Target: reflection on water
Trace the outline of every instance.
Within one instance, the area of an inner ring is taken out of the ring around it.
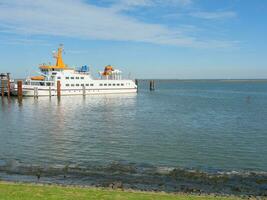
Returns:
[[[96,147],[100,150],[103,143],[115,143],[114,139],[119,136],[115,132],[130,122],[125,118],[125,114],[133,118],[135,114],[136,94],[124,94],[122,95],[97,95],[84,97],[80,96],[72,97],[62,97],[61,99],[45,97],[36,99],[32,98],[24,98],[22,102],[14,98],[7,102],[7,98],[2,100],[1,113],[1,129],[1,136],[6,139],[1,141],[1,157],[8,158],[21,159],[27,162],[35,161],[40,162],[51,162],[66,161],[71,162],[73,161],[82,162],[75,158],[76,153],[83,160],[89,160],[87,154],[90,147]],[[6,150],[12,148],[12,152]]]
[[[35,165],[39,166],[72,165],[87,168],[93,166],[108,166],[115,161],[130,163],[145,166],[194,168],[208,172],[217,171],[267,171],[267,150],[266,146],[267,138],[267,82],[256,83],[250,82],[235,83],[230,82],[202,81],[198,82],[178,81],[157,82],[155,92],[149,92],[146,83],[138,82],[141,87],[138,94],[77,96],[56,98],[57,97],[25,98],[21,102],[15,98],[7,99],[1,99],[0,114],[0,168],[1,162],[17,161],[21,166]]]

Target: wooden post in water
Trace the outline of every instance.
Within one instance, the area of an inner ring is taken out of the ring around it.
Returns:
[[[83,96],[87,95],[86,94],[86,89],[84,85],[83,87]]]
[[[22,87],[22,81],[17,81],[17,92],[18,98],[22,98],[23,94]]]
[[[155,89],[155,87],[154,80],[150,80],[150,91],[154,91]]]
[[[135,84],[137,87],[137,92],[138,90],[138,79],[135,79]]]
[[[34,98],[38,98],[38,87],[34,87]]]
[[[52,95],[51,92],[51,86],[49,86],[49,95],[50,99]]]
[[[138,79],[135,79],[135,83],[138,87]]]
[[[5,82],[4,84],[4,79],[1,79],[1,96],[4,97],[4,86]]]
[[[61,84],[59,80],[57,82],[57,96],[60,97],[61,95]]]
[[[10,83],[10,73],[7,73],[7,95],[9,99],[10,97],[11,88]]]

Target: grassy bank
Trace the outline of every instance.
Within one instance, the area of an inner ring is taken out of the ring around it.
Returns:
[[[175,195],[175,194],[158,193],[146,192],[128,191],[114,190],[95,188],[66,187],[46,185],[23,184],[15,183],[0,182],[0,200],[63,200],[89,200],[93,199],[114,200],[173,200],[236,200],[240,198],[234,197],[225,197],[203,196],[180,194]]]

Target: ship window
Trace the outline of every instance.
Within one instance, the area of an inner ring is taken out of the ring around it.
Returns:
[[[69,79],[69,77],[64,78],[67,79]]]
[[[81,84],[81,86],[84,86],[84,84]]]
[[[119,82],[117,85],[118,86],[120,86]]]
[[[123,82],[122,84],[121,82],[121,86],[124,86]]]
[[[90,84],[90,86],[94,86],[94,84]]]
[[[113,84],[113,86],[116,86],[116,84]]]
[[[58,72],[53,72],[52,75],[56,75],[57,73]]]
[[[76,86],[79,86],[79,84],[76,84]]]
[[[104,86],[107,86],[107,84],[104,84]]]
[[[110,86],[111,86],[111,84],[107,84]]]
[[[74,79],[74,77],[71,77],[71,79]]]
[[[84,79],[84,77],[81,77],[81,79]]]
[[[57,77],[57,79],[61,79],[61,77]]]
[[[103,84],[99,84],[99,86],[103,86]]]
[[[79,79],[79,77],[76,77],[76,79]]]
[[[89,84],[86,84],[86,86],[89,86]]]
[[[69,84],[66,84],[66,87],[69,87]]]
[[[71,84],[72,88],[74,85],[75,84]]]

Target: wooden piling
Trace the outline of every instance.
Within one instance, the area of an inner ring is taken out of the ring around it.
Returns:
[[[138,90],[138,79],[135,79],[135,84],[137,87],[137,92]]]
[[[8,80],[7,85],[7,94],[8,98],[10,98],[11,88],[10,84],[10,80]]]
[[[154,91],[155,89],[155,84],[154,80],[150,80],[150,91]]]
[[[135,83],[137,87],[138,85],[138,79],[135,79]]]
[[[60,97],[61,95],[61,85],[60,81],[57,81],[57,96]]]
[[[4,97],[4,90],[5,86],[4,85],[5,83],[3,79],[1,79],[1,96]]]
[[[49,86],[49,97],[51,98],[52,95],[51,90],[51,86]]]
[[[10,90],[11,92],[10,85],[10,79],[8,75],[7,84],[7,97],[10,98]]]
[[[7,73],[7,95],[9,99],[10,97],[11,88],[10,83],[10,73]]]
[[[34,98],[38,98],[38,87],[34,87]]]
[[[83,96],[87,95],[86,94],[86,89],[84,85],[83,87]]]
[[[22,81],[17,81],[17,94],[20,99],[23,95],[22,85]]]

